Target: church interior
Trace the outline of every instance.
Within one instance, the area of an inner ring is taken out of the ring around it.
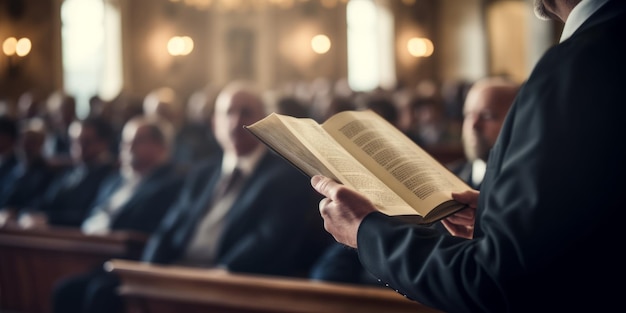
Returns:
[[[152,264],[141,261],[144,247],[149,244],[153,231],[111,230],[102,235],[85,234],[80,225],[42,225],[35,214],[19,217],[41,203],[50,186],[74,166],[73,125],[96,117],[108,121],[120,140],[124,140],[126,124],[151,108],[169,118],[176,132],[199,120],[208,132],[221,91],[232,82],[247,82],[254,85],[268,112],[311,118],[320,123],[339,111],[369,109],[392,110],[386,118],[442,163],[449,164],[465,159],[462,141],[463,105],[468,91],[474,82],[487,77],[499,77],[522,85],[543,53],[558,41],[563,25],[536,18],[531,0],[0,0],[0,117],[16,121],[18,134],[31,134],[38,154],[55,173],[46,187],[34,187],[35,182],[25,183],[30,191],[22,192],[29,205],[14,207],[0,198],[0,313],[60,313],[53,299],[63,279],[96,269],[119,276],[121,280],[112,291],[124,301],[118,313],[213,312],[439,312],[407,299],[382,285],[339,282],[326,282],[311,278],[308,271],[322,253],[312,253],[296,276],[177,264]],[[191,155],[210,149],[208,141],[194,141],[198,132],[176,137],[185,147],[172,152],[187,169],[181,180],[193,176],[195,166],[205,155]],[[298,243],[305,250],[322,249],[332,241],[319,222],[316,203],[312,204],[312,217],[321,237]],[[0,196],[18,183],[2,178]],[[64,153],[50,141],[68,136]],[[126,151],[123,144],[111,142],[112,155]],[[19,151],[27,140],[18,136],[14,143]],[[0,168],[6,158],[0,150]],[[260,258],[248,262],[273,262]],[[264,228],[257,236],[266,235]]]

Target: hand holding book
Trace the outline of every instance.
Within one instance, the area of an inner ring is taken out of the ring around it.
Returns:
[[[347,111],[336,114],[321,125],[309,118],[296,118],[274,113],[254,124],[245,127],[269,147],[310,177],[321,175],[331,178],[365,195],[377,209],[388,215],[419,217],[419,223],[431,223],[441,219],[465,207],[465,205],[452,199],[451,194],[472,189],[396,128],[374,112],[368,111]]]

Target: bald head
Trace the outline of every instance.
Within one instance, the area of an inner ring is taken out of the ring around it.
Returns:
[[[258,146],[261,143],[242,126],[246,125],[250,125],[266,116],[266,108],[259,91],[253,85],[243,82],[234,82],[225,87],[219,94],[216,100],[213,121],[214,132],[217,140],[222,148],[227,153],[233,153],[239,156],[246,155],[255,150]]]
[[[519,85],[515,83],[501,79],[493,78],[488,78],[475,83],[469,91],[464,106],[464,117],[462,134],[464,147],[466,156],[469,160],[481,159],[487,161],[489,151],[495,143],[507,113],[517,94],[519,89]]]
[[[120,149],[120,158],[121,164],[124,169],[129,169],[140,174],[145,174],[149,172],[168,161],[170,156],[170,148],[174,135],[173,125],[164,119],[156,117],[138,116],[128,121],[123,128]]]

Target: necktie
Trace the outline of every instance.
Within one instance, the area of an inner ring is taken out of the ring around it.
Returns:
[[[226,195],[238,184],[242,177],[242,173],[240,169],[235,168],[232,173],[223,176],[216,186],[216,187],[213,193],[212,203],[214,203]]]
[[[212,198],[207,206],[207,212],[198,225],[187,247],[181,264],[196,266],[204,266],[211,265],[214,260],[218,242],[224,226],[224,219],[228,212],[234,200],[233,195],[229,195],[243,179],[242,171],[236,168],[231,174],[223,175],[213,192]]]

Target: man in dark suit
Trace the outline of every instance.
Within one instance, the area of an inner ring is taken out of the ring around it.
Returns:
[[[48,132],[44,147],[44,154],[47,160],[54,166],[66,166],[72,163],[70,152],[71,141],[69,133],[69,128],[72,123],[78,119],[76,108],[76,99],[74,95],[68,94],[61,90],[57,90],[50,94],[46,101],[46,111],[45,116],[47,123]]]
[[[147,244],[141,260],[146,262],[210,268],[220,267],[230,271],[274,275],[293,275],[302,271],[303,251],[314,250],[309,244],[310,233],[322,236],[321,220],[318,215],[319,224],[307,224],[312,216],[317,215],[315,204],[319,198],[310,187],[306,177],[286,162],[271,152],[243,127],[257,121],[265,116],[265,107],[258,93],[246,84],[236,82],[224,88],[217,99],[213,125],[216,137],[223,150],[223,154],[198,166],[190,171],[179,197]],[[77,296],[60,289],[55,298],[54,312],[118,312],[122,307],[121,299],[114,294],[119,282],[112,274],[102,272],[89,278],[89,293]],[[236,176],[234,180],[222,180],[231,177],[231,172]]]
[[[458,176],[472,188],[479,191],[485,174],[490,151],[497,139],[506,116],[520,88],[519,84],[500,78],[485,78],[474,83],[469,90],[465,100],[463,109],[464,117],[462,127],[462,140],[466,159],[456,164],[449,165],[450,170]],[[469,209],[458,213],[433,225],[433,226],[447,231],[453,235],[471,238],[473,235],[475,210]]]
[[[469,91],[464,104],[464,119],[462,129],[462,136],[466,159],[461,162],[451,164],[450,169],[474,189],[478,190],[484,176],[489,151],[495,142],[508,111],[519,89],[518,84],[501,78],[485,78],[475,82]],[[316,263],[311,272],[311,279],[378,286],[385,286],[364,269],[355,250],[340,243],[336,243],[329,247]],[[447,226],[452,234],[462,233],[463,229],[457,230],[455,223],[449,223],[446,219],[445,223],[437,223],[433,226],[445,231]],[[473,224],[473,214],[459,214],[450,218],[455,220],[471,218]]]
[[[95,198],[103,180],[108,176],[112,174],[116,167],[110,148],[115,139],[113,129],[106,120],[99,118],[87,118],[87,119],[74,122],[70,128],[71,148],[71,155],[75,163],[65,169],[53,182],[36,206],[29,212],[21,213],[20,224],[24,226],[36,227],[42,225],[50,225],[72,227],[79,227],[86,216]]]
[[[11,174],[15,176],[10,184],[8,192],[3,199],[0,199],[0,210],[8,210],[14,212],[14,216],[18,216],[19,213],[29,209],[36,205],[39,199],[38,195],[46,191],[58,172],[48,163],[43,154],[43,146],[46,134],[46,129],[43,120],[35,118],[23,122],[20,128],[19,141],[17,152],[18,162]]]
[[[292,275],[299,270],[299,254],[302,250],[315,248],[304,244],[308,220],[315,213],[315,202],[320,198],[310,189],[306,177],[286,162],[270,151],[243,127],[259,120],[266,115],[265,107],[258,92],[246,83],[235,82],[223,89],[217,98],[213,123],[215,135],[223,151],[222,155],[196,168],[187,179],[182,194],[159,229],[147,244],[143,261],[203,267],[221,267],[232,271],[279,275]],[[231,190],[221,195],[215,195],[221,179],[235,170],[241,173],[241,179],[234,183]],[[313,229],[312,234],[324,235]]]
[[[170,124],[163,120],[140,116],[132,119],[126,123],[123,130],[120,151],[120,170],[110,176],[102,185],[97,199],[92,207],[90,215],[85,219],[81,226],[84,233],[102,235],[114,230],[142,232],[148,234],[153,233],[178,195],[182,184],[182,173],[170,160],[170,149],[174,132]],[[53,300],[53,311],[66,313],[79,312],[119,312],[122,305],[115,291],[118,281],[99,267],[90,272],[62,279],[54,289]]]
[[[448,165],[452,171],[474,189],[478,190],[483,180],[489,153],[495,143],[507,113],[519,90],[519,84],[497,77],[488,77],[475,82],[469,90],[463,106],[464,117],[462,127],[462,139],[465,155],[465,161]]]
[[[0,119],[0,199],[5,199],[10,192],[12,184],[16,177],[15,173],[18,162],[16,153],[16,149],[18,138],[18,123],[14,118],[6,116],[1,116]],[[0,210],[0,226],[15,220],[14,212],[7,210]]]
[[[18,124],[15,119],[7,116],[0,116],[0,179],[5,179],[17,163],[16,150],[18,139]],[[4,183],[4,180],[0,181]],[[4,184],[2,184],[3,188]]]
[[[474,191],[452,195],[456,199],[477,208],[475,223],[465,226],[474,228],[472,239],[446,235],[432,228],[421,227],[377,212],[365,197],[321,176],[312,177],[312,185],[327,198],[319,203],[326,228],[338,241],[358,249],[359,257],[366,268],[391,288],[421,303],[448,312],[514,312],[615,311],[623,306],[621,289],[615,287],[623,282],[626,258],[621,250],[624,215],[621,205],[626,173],[626,151],[623,147],[624,91],[623,77],[626,69],[626,2],[618,0],[579,1],[561,0],[536,0],[539,13],[565,22],[561,43],[546,52],[519,93],[507,116],[497,141],[491,151],[480,193]]]
[[[97,197],[88,216],[82,223],[81,228],[86,234],[105,234],[112,230],[127,230],[141,232],[148,234],[152,233],[160,223],[170,206],[176,199],[182,186],[182,178],[184,173],[171,161],[171,148],[174,132],[170,124],[164,120],[139,116],[128,121],[123,129],[120,150],[120,169],[104,181]]]

